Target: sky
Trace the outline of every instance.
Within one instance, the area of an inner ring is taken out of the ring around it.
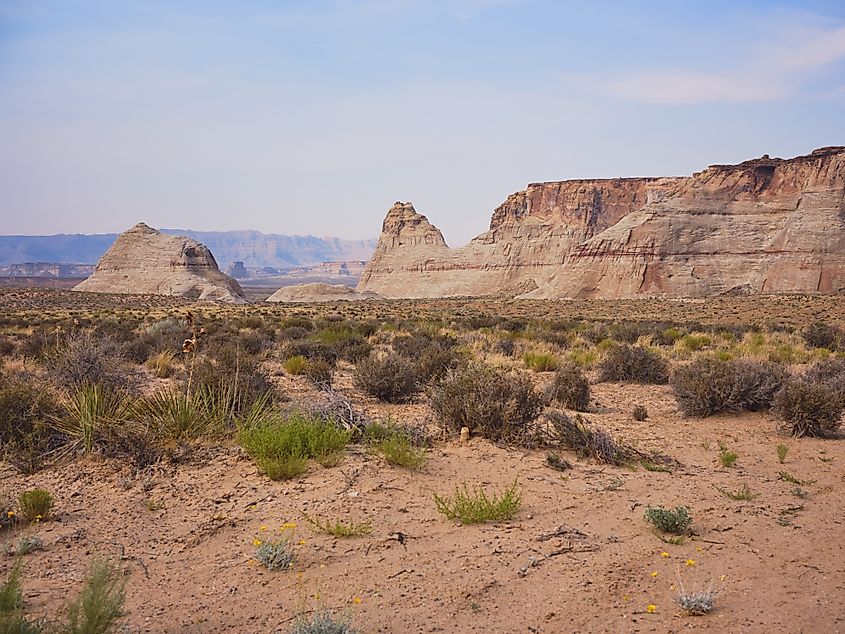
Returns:
[[[839,0],[582,1],[506,0],[102,0],[0,0],[0,234],[104,233],[122,231],[142,220],[153,226],[211,230],[254,229],[266,232],[354,238],[377,237],[385,213],[395,200],[409,201],[442,230],[448,243],[457,247],[487,229],[493,208],[531,182],[576,178],[690,174],[714,163],[733,163],[766,154],[788,158],[827,145],[845,145],[845,4]]]

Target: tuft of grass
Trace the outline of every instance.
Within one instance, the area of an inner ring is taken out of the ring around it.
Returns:
[[[257,547],[255,557],[257,561],[271,571],[280,570],[286,570],[292,568],[296,558],[294,553],[290,548],[289,540],[285,538],[277,540],[262,541]]]
[[[736,501],[750,501],[758,497],[758,494],[752,492],[746,483],[735,491],[731,491],[718,487],[715,488],[727,497]]]
[[[30,521],[34,521],[37,519],[43,519],[48,517],[54,505],[54,500],[51,494],[45,489],[35,489],[22,492],[19,496],[18,504],[20,512],[24,517]]]
[[[644,515],[645,520],[659,530],[666,533],[679,534],[686,532],[689,528],[692,522],[692,518],[687,507],[679,506],[674,509],[664,509],[660,507],[655,508],[651,507],[647,508]]]
[[[296,376],[304,374],[308,365],[308,361],[304,355],[295,355],[285,360],[282,365],[285,372],[291,375]]]
[[[118,618],[122,615],[125,598],[125,582],[119,569],[107,561],[97,560],[92,565],[82,590],[77,598],[68,606],[66,623],[58,629],[63,634],[105,634],[112,631]]]
[[[152,374],[158,378],[169,378],[173,374],[176,361],[176,356],[174,352],[170,350],[164,350],[149,358],[144,364]]]
[[[783,444],[777,444],[777,453],[779,461],[782,465],[785,461],[785,459],[789,451],[789,447]]]
[[[336,617],[330,610],[318,610],[309,616],[303,615],[296,620],[289,634],[359,634],[359,631],[353,628],[348,617]]]
[[[721,442],[719,444],[720,450],[719,457],[719,461],[722,466],[726,468],[730,468],[734,466],[738,458],[738,454],[735,452],[727,448],[728,447]]]
[[[315,531],[339,538],[347,538],[360,537],[372,533],[372,521],[368,521],[360,523],[351,522],[347,524],[339,521],[333,522],[317,518],[313,518],[303,513],[303,516]]]
[[[399,466],[414,470],[421,468],[427,460],[427,453],[424,447],[417,446],[409,433],[402,429],[389,425],[375,424],[367,427],[366,434],[370,446],[384,457],[388,464]]]
[[[523,355],[523,360],[527,368],[535,372],[546,372],[555,371],[560,365],[559,359],[555,356],[549,353],[542,353],[528,352]]]
[[[644,459],[639,461],[641,465],[646,471],[653,472],[664,472],[671,473],[673,468],[667,464],[656,462],[648,459]]]
[[[308,459],[313,458],[324,466],[332,466],[337,464],[351,438],[351,432],[341,429],[330,420],[311,417],[301,413],[283,414],[271,411],[256,420],[241,426],[238,433],[238,441],[256,463],[260,470],[273,480],[290,479],[306,471]]]
[[[457,519],[463,524],[475,524],[493,521],[505,521],[511,519],[517,512],[521,505],[521,497],[518,482],[514,481],[512,485],[501,493],[493,493],[490,497],[481,487],[475,487],[471,492],[465,482],[462,487],[456,486],[454,497],[442,497],[435,493],[434,498],[437,510],[451,520]]]
[[[0,587],[0,619],[7,616],[12,616],[19,613],[22,605],[22,564],[19,559],[13,567],[8,579]],[[3,620],[0,620],[1,625]]]

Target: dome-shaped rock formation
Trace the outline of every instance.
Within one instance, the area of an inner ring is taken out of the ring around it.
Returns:
[[[92,275],[73,289],[79,291],[106,293],[137,294],[152,294],[187,297],[191,299],[239,302],[245,301],[242,289],[236,281],[220,271],[210,250],[202,244],[190,238],[164,234],[143,223],[139,223],[119,236],[98,263]]]

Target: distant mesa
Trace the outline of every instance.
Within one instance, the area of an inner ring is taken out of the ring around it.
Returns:
[[[277,303],[352,301],[380,298],[377,294],[370,292],[359,293],[352,288],[342,284],[336,284],[309,283],[280,288],[265,301]]]
[[[220,272],[211,251],[202,244],[191,238],[164,234],[143,223],[139,223],[124,233],[120,234],[96,266],[92,275],[73,289],[77,291],[104,293],[169,295],[201,300],[209,300],[238,303],[245,301],[242,289],[234,279]]]
[[[228,275],[236,279],[244,279],[250,277],[250,273],[246,268],[243,261],[235,261],[228,267],[227,272]]]
[[[376,249],[357,286],[358,293],[374,293],[387,298],[512,295],[527,298],[593,298],[698,297],[727,294],[782,293],[845,293],[845,147],[826,147],[792,159],[762,157],[736,165],[715,165],[688,177],[590,179],[530,184],[525,190],[513,193],[493,213],[489,229],[460,248],[448,248],[440,231],[407,202],[396,202],[387,214]]]

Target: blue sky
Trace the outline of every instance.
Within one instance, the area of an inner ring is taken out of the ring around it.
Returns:
[[[0,0],[0,233],[112,232],[143,220],[155,226],[216,230],[250,228],[270,232],[359,238],[377,236],[385,212],[395,200],[409,200],[443,230],[449,244],[461,244],[486,229],[493,207],[530,182],[585,177],[688,174],[712,163],[736,162],[764,154],[789,157],[824,145],[845,145],[845,3],[834,1],[605,1],[577,2],[529,0],[138,1]]]

